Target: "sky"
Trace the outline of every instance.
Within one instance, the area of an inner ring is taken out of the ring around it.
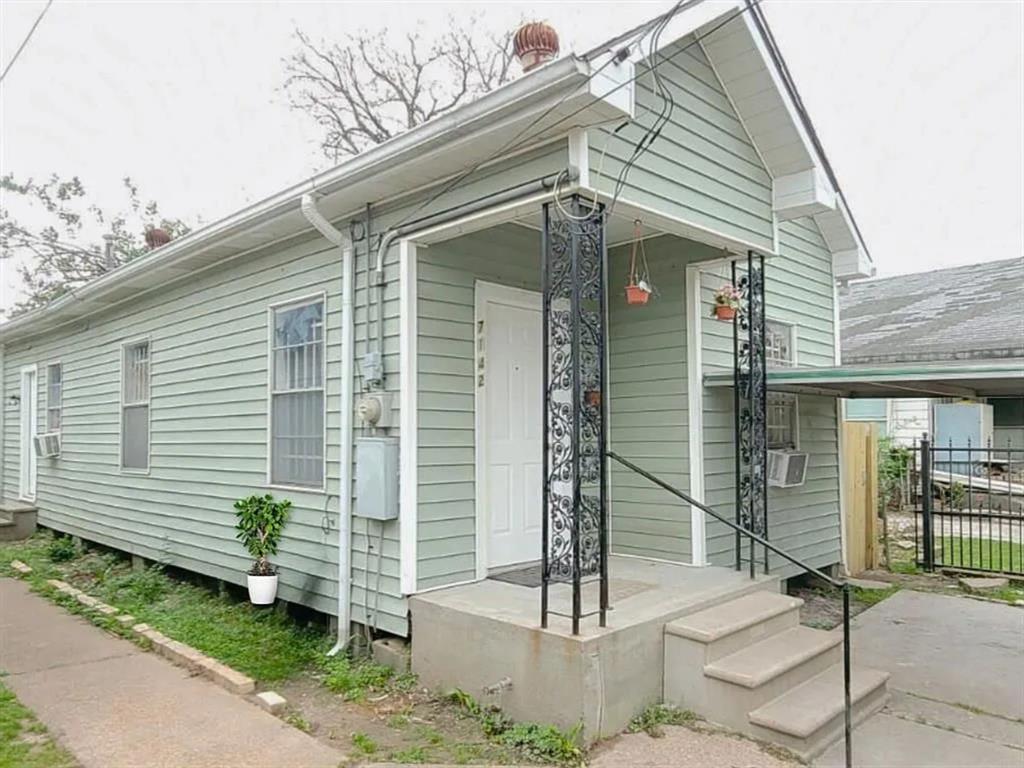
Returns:
[[[295,49],[295,27],[328,41],[355,29],[417,30],[428,36],[442,29],[448,14],[478,13],[485,28],[510,29],[521,17],[546,19],[560,31],[564,50],[584,50],[670,7],[670,2],[264,2],[56,1],[0,88],[0,171],[20,178],[78,174],[100,206],[122,203],[121,178],[130,175],[167,216],[210,222],[271,194],[329,165],[317,148],[318,129],[307,116],[289,109],[283,90],[284,58]],[[1024,255],[1024,0],[763,0],[763,7],[882,277]],[[6,65],[46,0],[0,0],[0,60]],[[17,300],[18,282],[12,263],[0,263],[0,308]]]

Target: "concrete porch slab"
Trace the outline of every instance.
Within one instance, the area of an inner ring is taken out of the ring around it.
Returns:
[[[764,575],[751,580],[747,573],[719,567],[700,568],[613,555],[609,562],[610,609],[607,628],[599,628],[597,615],[584,619],[579,636],[572,636],[570,619],[551,615],[549,629],[539,628],[540,589],[489,580],[412,596],[412,668],[425,685],[441,689],[460,688],[484,703],[497,704],[514,719],[553,723],[568,729],[582,722],[586,741],[617,734],[646,706],[662,700],[664,668],[664,627],[667,622],[753,591],[779,591],[779,579]],[[555,612],[570,613],[571,587],[560,583],[550,590],[550,606]],[[584,588],[584,611],[596,610],[598,584],[590,583]]]

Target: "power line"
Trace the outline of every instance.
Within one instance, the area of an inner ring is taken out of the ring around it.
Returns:
[[[528,124],[496,151],[475,164],[413,210],[389,229],[396,229],[428,206],[463,182],[467,178],[478,170],[481,166],[508,151],[519,140],[517,147],[530,142],[535,136],[526,137],[523,141],[519,141],[525,134],[540,123],[573,95],[575,91],[566,95]],[[671,9],[641,26],[627,42],[621,44],[620,51],[630,45],[635,39],[643,37],[650,29],[665,25],[683,7],[702,0],[679,0]],[[613,54],[596,70],[589,75],[586,82],[590,82],[607,67],[618,60],[618,55]],[[618,90],[617,86],[607,93],[602,98]],[[553,125],[559,125],[564,119],[556,121]]]
[[[8,73],[32,37],[35,31],[52,4],[54,0],[47,0],[46,4],[32,25],[24,39],[5,68],[0,76],[0,84],[5,79]]]

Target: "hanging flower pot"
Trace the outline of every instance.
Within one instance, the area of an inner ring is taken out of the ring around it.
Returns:
[[[627,284],[625,288],[627,304],[632,305],[642,305],[648,302],[651,292],[645,282],[642,281],[638,284],[633,283]]]
[[[643,238],[642,223],[640,219],[635,219],[634,224],[634,241],[633,239],[629,274],[625,290],[628,305],[646,305],[653,291],[650,281],[649,269],[646,257]],[[638,250],[640,258],[640,266],[638,269]]]
[[[717,289],[714,295],[714,307],[712,315],[717,319],[723,321],[732,321],[736,317],[736,313],[741,304],[742,298],[742,292],[730,283],[727,283]]]

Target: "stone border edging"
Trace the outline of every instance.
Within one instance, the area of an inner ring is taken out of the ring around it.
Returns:
[[[88,610],[113,618],[125,628],[130,628],[135,635],[148,641],[156,653],[195,674],[200,674],[232,693],[246,697],[272,715],[279,716],[287,706],[287,701],[274,691],[266,691],[256,694],[255,680],[185,644],[167,637],[144,623],[136,623],[135,617],[125,613],[58,579],[46,580],[46,585],[56,591],[74,599]],[[33,574],[33,568],[18,560],[13,560],[10,567],[22,576]]]
[[[121,612],[117,609],[60,580],[50,579],[45,583],[51,588],[74,599],[89,610],[112,617],[125,627],[131,626],[132,632],[138,637],[146,639],[157,653],[177,665],[184,667],[193,673],[200,674],[232,693],[244,696],[255,693],[256,685],[253,679],[185,644],[167,637],[144,623],[135,623],[135,618]]]

